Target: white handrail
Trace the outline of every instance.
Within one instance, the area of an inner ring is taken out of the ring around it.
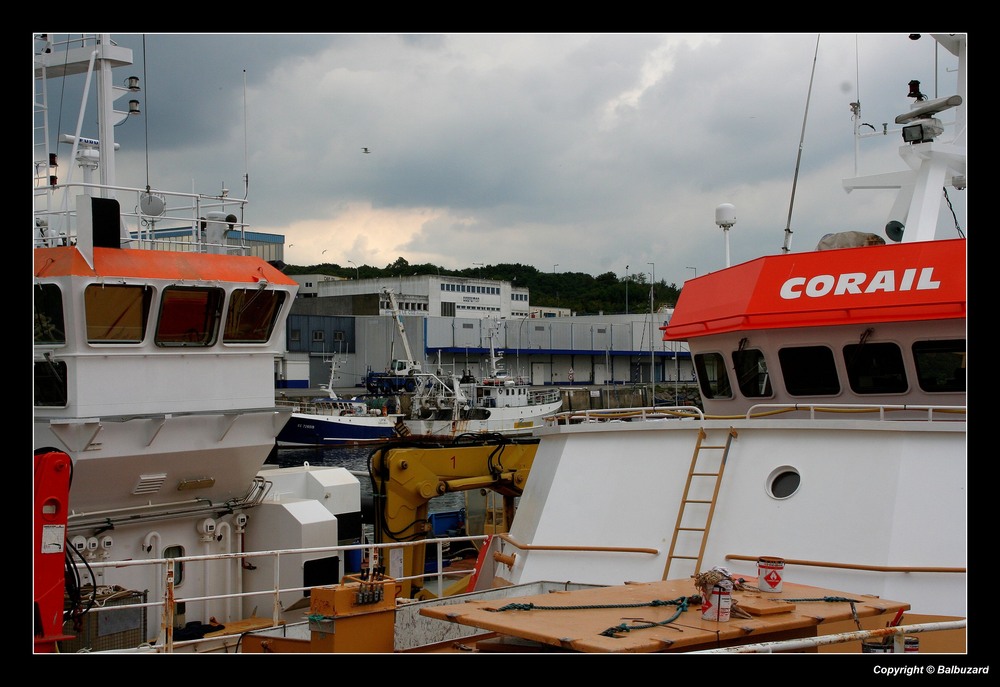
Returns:
[[[811,418],[815,418],[816,412],[879,412],[879,420],[885,420],[886,411],[918,411],[927,413],[927,421],[934,421],[934,413],[951,413],[964,414],[968,411],[966,406],[958,406],[919,404],[852,404],[798,403],[792,404],[784,403],[774,404],[756,404],[750,407],[745,415],[746,419],[753,419],[753,415],[768,413],[777,410],[783,411],[794,410],[809,411]]]
[[[791,412],[807,412],[810,419],[815,419],[819,413],[878,413],[878,421],[886,421],[888,414],[899,411],[926,413],[925,421],[915,417],[907,419],[930,422],[941,421],[941,415],[963,415],[967,413],[967,406],[916,404],[843,404],[821,403],[773,403],[752,405],[743,416],[719,416],[707,415],[697,406],[655,406],[602,409],[587,409],[557,413],[546,418],[546,424],[568,424],[572,422],[596,422],[620,419],[641,420],[674,417],[682,419],[694,418],[701,420],[724,419],[742,419],[751,420]]]
[[[689,652],[697,654],[734,653],[769,653],[802,649],[869,639],[882,639],[893,636],[894,653],[904,653],[905,636],[919,633],[959,629],[966,628],[967,620],[927,623],[847,632],[808,638],[769,642]]]
[[[272,598],[272,627],[280,626],[283,608],[280,599],[281,593],[305,591],[317,585],[282,587],[278,584],[281,556],[370,550],[369,560],[375,560],[375,553],[387,549],[435,544],[437,548],[437,572],[391,578],[399,581],[437,578],[437,589],[444,589],[445,578],[461,577],[469,574],[470,570],[443,571],[443,550],[446,545],[459,542],[481,542],[487,539],[485,535],[433,538],[408,542],[372,543],[290,549],[265,550],[218,554],[208,554],[170,558],[140,559],[118,561],[75,563],[80,575],[89,577],[89,571],[110,567],[117,568],[140,566],[154,566],[162,568],[162,574],[158,576],[162,597],[158,600],[112,606],[94,606],[88,613],[104,613],[156,607],[162,608],[161,628],[173,627],[173,609],[176,604],[241,599],[247,597],[264,596]],[[173,582],[174,576],[167,573],[179,564],[192,564],[218,560],[241,560],[253,557],[256,566],[264,559],[274,559],[274,589],[248,592],[244,591],[198,596],[178,596]],[[207,639],[173,641],[172,636],[160,637],[155,644],[143,645],[145,650],[172,653],[176,648],[204,642],[218,642],[239,637],[240,633],[217,635]],[[380,554],[377,560],[386,560]]]

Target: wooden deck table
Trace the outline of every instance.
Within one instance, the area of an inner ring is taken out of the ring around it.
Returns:
[[[533,651],[608,652],[684,652],[754,643],[822,636],[824,624],[885,615],[887,623],[899,611],[911,608],[907,603],[786,582],[779,593],[733,590],[732,603],[750,613],[750,618],[733,617],[725,622],[703,620],[700,605],[690,602],[682,612],[683,600],[699,593],[691,578],[541,594],[510,599],[478,601],[420,609],[420,615],[483,629],[496,635],[477,642],[478,651]]]

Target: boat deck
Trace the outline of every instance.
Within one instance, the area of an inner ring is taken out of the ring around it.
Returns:
[[[700,604],[679,602],[698,593],[691,578],[542,594],[511,599],[480,601],[421,609],[420,615],[478,628],[492,633],[484,638],[466,640],[468,650],[485,652],[542,651],[601,653],[689,652],[755,643],[817,637],[832,632],[824,627],[837,623],[837,631],[842,631],[843,622],[885,615],[887,624],[899,610],[909,610],[910,604],[786,582],[781,592],[733,591],[733,607],[744,610],[750,617],[737,617],[735,611],[728,622],[703,620]]]

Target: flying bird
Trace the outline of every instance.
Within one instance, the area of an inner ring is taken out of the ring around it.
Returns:
[[[363,153],[368,154],[370,154],[371,150],[367,147],[363,147],[362,149]]]

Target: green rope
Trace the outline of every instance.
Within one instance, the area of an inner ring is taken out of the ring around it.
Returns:
[[[494,612],[500,612],[511,610],[583,610],[618,608],[628,608],[678,606],[677,610],[669,619],[659,622],[624,623],[610,628],[600,633],[602,636],[613,637],[620,633],[626,633],[631,631],[664,626],[676,620],[682,614],[688,610],[689,604],[693,601],[700,602],[700,597],[680,597],[674,600],[653,600],[648,602],[629,604],[616,604],[565,606],[542,606],[531,603],[512,603],[496,609],[489,609]]]
[[[632,624],[622,623],[604,630],[600,635],[614,638],[619,634],[633,631],[665,626],[673,622],[689,609],[689,603],[701,603],[700,595],[692,597],[680,597],[674,600],[653,600],[649,602],[630,604],[617,604],[562,606],[543,606],[530,603],[511,603],[496,609],[487,609],[493,612],[501,612],[511,610],[521,610],[525,611],[540,610],[587,610],[617,608],[627,608],[677,606],[677,611],[668,619],[658,622],[637,622]],[[783,598],[774,600],[788,602],[847,602],[853,605],[859,601],[845,597],[828,596],[813,598]]]
[[[623,623],[609,628],[600,633],[601,636],[615,638],[621,633],[626,633],[636,630],[648,629],[655,627],[662,627],[670,624],[688,610],[689,597],[681,597],[673,602],[666,602],[669,604],[677,605],[679,609],[669,618],[660,622],[638,622],[631,624]]]
[[[567,606],[543,606],[531,603],[512,603],[496,609],[488,609],[492,612],[501,612],[509,610],[586,610],[616,608],[626,608],[655,607],[671,605],[677,605],[682,602],[686,605],[689,600],[685,597],[680,597],[679,599],[671,601],[661,600],[653,600],[648,602],[629,604],[609,604],[589,605]]]

